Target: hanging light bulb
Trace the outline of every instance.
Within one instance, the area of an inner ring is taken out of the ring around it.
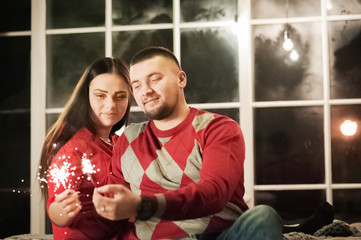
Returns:
[[[299,59],[299,55],[297,51],[298,50],[293,49],[290,54],[290,59],[293,61],[297,61]]]
[[[285,29],[284,35],[284,39],[283,48],[287,51],[289,51],[293,49],[294,45],[292,41],[289,37],[288,35],[288,31],[286,30]]]
[[[333,6],[331,2],[331,0],[327,0],[326,4],[326,8],[329,10],[330,10],[334,7]]]

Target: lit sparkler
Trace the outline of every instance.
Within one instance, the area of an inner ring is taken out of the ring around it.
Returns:
[[[54,192],[55,191],[62,185],[65,189],[71,188],[72,186],[71,180],[70,182],[68,178],[69,176],[73,176],[75,175],[74,171],[77,167],[71,167],[71,163],[65,160],[60,168],[58,166],[55,162],[49,169],[49,174],[48,176],[50,177],[49,182],[51,182],[55,184]]]

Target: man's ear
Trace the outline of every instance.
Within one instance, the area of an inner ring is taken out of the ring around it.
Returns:
[[[179,71],[178,77],[180,81],[179,82],[180,86],[183,88],[185,88],[187,83],[187,77],[185,72],[183,71]]]

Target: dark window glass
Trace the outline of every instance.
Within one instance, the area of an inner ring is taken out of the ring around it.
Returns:
[[[331,109],[331,139],[332,155],[332,175],[334,183],[361,183],[361,166],[360,162],[361,156],[361,132],[360,128],[361,118],[361,105],[342,105],[340,106],[332,106]],[[352,135],[354,129],[354,135]]]
[[[346,0],[348,1],[342,0],[328,0],[327,4],[328,14],[329,15],[343,15],[356,14],[360,14],[361,12],[361,4],[360,0]]]
[[[1,219],[0,228],[0,238],[16,234],[29,233],[30,227],[30,155],[30,112],[25,113],[11,114],[0,114],[0,151],[2,154],[2,165],[0,169],[0,215]]]
[[[3,90],[0,96],[0,110],[19,109],[30,109],[30,37],[0,37],[0,66],[2,89]]]
[[[229,102],[235,102],[239,101],[238,77],[237,44],[237,36],[231,32],[230,28],[211,28],[209,29],[190,29],[182,30],[181,35],[181,64],[187,75],[187,86],[185,89],[186,98],[189,103],[206,103]]]
[[[237,122],[239,123],[239,108],[231,108],[227,109],[204,109],[204,110],[209,112],[223,115],[227,116],[231,118]]]
[[[180,0],[181,14],[181,21],[184,22],[209,21],[217,21],[226,20],[235,21],[237,18],[237,0],[196,0],[198,1],[191,0]]]
[[[344,221],[349,223],[360,222],[361,222],[361,189],[344,189],[342,190],[333,190],[333,204],[335,212],[335,219],[343,220]]]
[[[47,130],[45,131],[48,131],[50,127],[54,124],[60,115],[61,114],[47,114],[46,117],[46,128]]]
[[[0,32],[17,31],[26,31],[30,30],[31,16],[31,0],[15,0],[17,1],[10,0],[1,1],[0,16]]]
[[[320,23],[300,23],[289,25],[258,25],[253,27],[253,35],[255,50],[254,65],[255,84],[254,88],[256,101],[299,100],[307,100],[322,99],[323,95],[322,53]],[[289,37],[293,42],[294,48],[288,51],[283,48],[285,30]]]
[[[46,21],[47,29],[60,28],[92,27],[103,26],[105,25],[105,1],[93,0],[80,0],[82,1],[64,0],[59,1],[57,0],[46,0]]]
[[[270,205],[279,213],[283,220],[283,224],[295,224],[300,223],[307,219],[318,206],[322,203],[326,201],[326,195],[324,190],[300,190],[296,191],[294,190],[290,191],[255,191],[255,205],[263,204]]]
[[[105,38],[104,33],[88,33],[84,34],[52,35],[47,36],[47,107],[52,108],[63,107],[69,97],[73,91],[82,74],[87,66],[97,59],[105,56]]]
[[[252,19],[279,18],[286,18],[287,16],[286,0],[281,1],[279,0],[252,0],[251,3]],[[289,0],[288,13],[288,17],[296,17],[317,16],[321,16],[321,10],[320,1],[308,0],[298,1],[300,0]]]
[[[1,220],[0,229],[0,238],[3,239],[10,236],[24,234],[28,234],[30,231],[30,197],[29,188],[24,193],[23,189],[18,188],[15,192],[11,191],[8,189],[5,190],[1,189],[0,194],[0,202],[1,206],[0,211]]]
[[[128,25],[139,24],[162,23],[170,23],[173,21],[172,16],[173,14],[172,1],[166,0],[139,1],[130,0],[124,0],[120,1],[112,1],[112,15],[113,25]]]
[[[361,20],[356,20],[354,21],[341,21],[329,22],[329,47],[330,51],[329,56],[331,70],[330,68],[331,98],[361,98],[361,63],[360,59],[361,53]]]
[[[164,30],[157,30],[139,31],[117,32],[113,32],[113,56],[120,58],[128,63],[135,53],[142,49],[146,47],[153,46],[162,46],[167,48],[173,51],[173,31],[168,29]]]
[[[255,184],[301,184],[324,183],[324,150],[323,127],[323,107],[294,107],[292,108],[275,108],[255,109]]]
[[[148,120],[144,113],[142,112],[131,112],[130,115],[130,123],[138,123],[146,121],[148,121]]]

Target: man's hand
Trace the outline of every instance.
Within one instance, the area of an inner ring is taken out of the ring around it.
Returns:
[[[122,185],[118,185],[113,184],[109,185],[106,185],[95,189],[93,195],[93,201],[95,208],[99,215],[110,220],[119,220],[126,219],[136,216],[137,209],[141,201],[140,196],[136,195],[129,189]]]

